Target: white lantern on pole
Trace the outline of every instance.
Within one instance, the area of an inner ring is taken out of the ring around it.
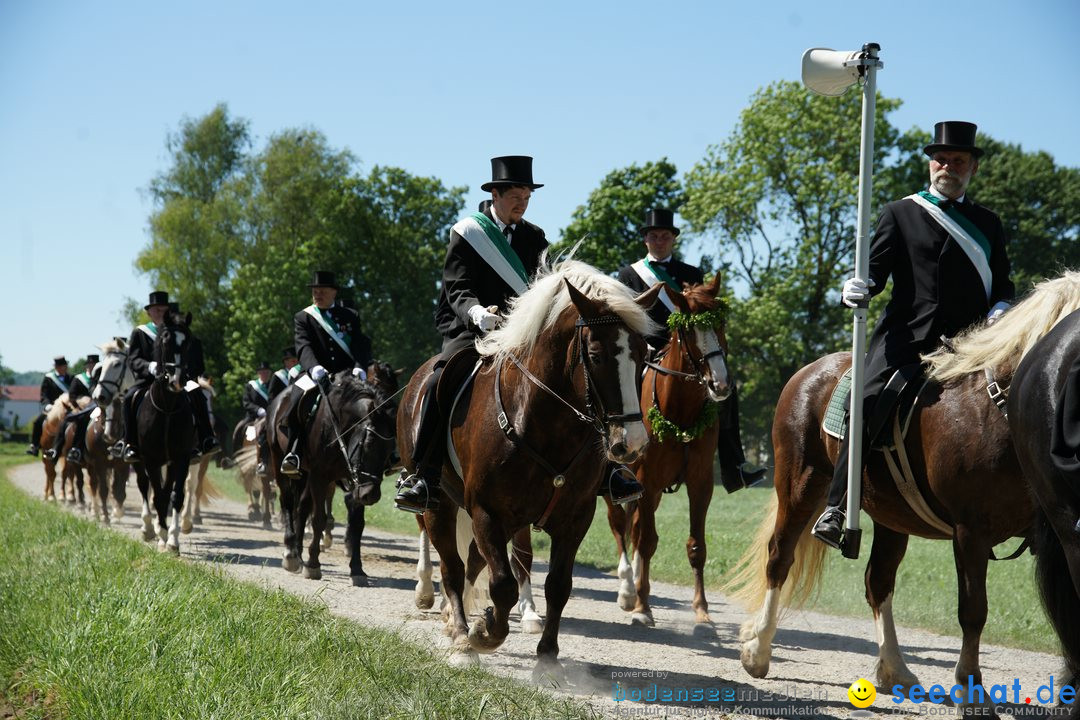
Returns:
[[[877,57],[881,46],[869,42],[857,51],[838,51],[822,48],[809,48],[802,57],[802,79],[805,86],[813,92],[827,96],[840,96],[852,85],[861,84],[863,89],[857,222],[855,277],[869,283],[869,229],[870,191],[872,186],[876,87],[876,71],[884,66]],[[845,526],[841,546],[843,556],[857,559],[861,538],[860,519],[861,500],[863,416],[867,299],[854,309],[852,336],[852,376],[848,436],[848,488]]]

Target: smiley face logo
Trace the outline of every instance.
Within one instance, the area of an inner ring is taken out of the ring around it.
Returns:
[[[876,689],[870,682],[861,677],[848,688],[848,696],[852,705],[858,708],[865,708],[871,705],[876,697]]]

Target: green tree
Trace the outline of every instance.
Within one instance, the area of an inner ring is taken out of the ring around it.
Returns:
[[[208,374],[219,376],[226,369],[225,326],[231,312],[228,282],[240,258],[243,227],[241,208],[235,187],[244,168],[245,152],[250,144],[248,122],[230,117],[223,103],[201,118],[182,120],[179,131],[168,136],[166,146],[171,156],[171,166],[149,182],[149,192],[155,207],[149,218],[150,243],[136,256],[136,269],[148,276],[152,287],[166,291],[193,315],[192,330],[202,340]],[[135,322],[142,321],[141,302],[128,306],[136,311]]]
[[[729,340],[741,387],[741,409],[748,448],[766,454],[775,403],[786,380],[803,365],[846,344],[849,315],[839,303],[837,289],[852,272],[858,183],[861,96],[855,92],[840,98],[817,97],[794,82],[778,82],[756,92],[728,141],[709,148],[704,159],[692,168],[684,183],[688,201],[682,212],[693,230],[712,242],[724,264],[726,280],[734,292],[730,300]],[[875,167],[882,168],[897,149],[899,135],[885,117],[901,103],[878,96],[875,126]],[[887,182],[874,184],[873,205],[879,208],[893,193]]]
[[[644,253],[642,241],[637,229],[641,225],[646,209],[661,207],[678,210],[684,202],[684,195],[678,179],[676,166],[664,157],[661,160],[614,170],[602,180],[599,187],[591,192],[585,205],[579,206],[573,213],[570,225],[562,231],[560,241],[555,243],[551,251],[552,256],[568,251],[580,240],[581,245],[575,257],[610,273],[640,258]]]

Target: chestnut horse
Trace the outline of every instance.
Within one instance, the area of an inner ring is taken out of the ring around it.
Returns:
[[[1080,359],[1080,310],[1066,317],[1035,345],[1018,367],[1010,389],[1008,411],[1017,454],[1037,503],[1035,529],[1036,575],[1045,610],[1060,640],[1067,672],[1064,683],[1075,687],[1080,675],[1080,524],[1080,481],[1075,472],[1065,474],[1054,465],[1050,452],[1054,439],[1054,421],[1061,402],[1072,402],[1065,410],[1075,416],[1075,386],[1067,394],[1062,393],[1069,371]],[[1069,718],[1080,718],[1080,705],[1074,704]]]
[[[882,453],[869,451],[863,479],[862,504],[874,523],[873,542],[865,576],[866,596],[875,617],[879,647],[876,683],[877,687],[910,686],[919,682],[902,659],[891,610],[896,572],[905,552],[909,535],[952,541],[958,581],[958,617],[964,638],[954,677],[958,684],[982,683],[978,647],[987,612],[985,578],[992,547],[1010,538],[1029,535],[1033,510],[1028,488],[1015,454],[1008,421],[988,393],[987,370],[1004,385],[1027,351],[1063,317],[1080,306],[1080,273],[1068,273],[1064,277],[1044,282],[992,326],[976,325],[955,340],[955,353],[942,349],[926,358],[931,364],[930,383],[919,396],[904,445],[921,495],[948,532],[933,525],[910,508],[891,477]],[[850,353],[836,353],[820,359],[799,370],[787,383],[777,405],[772,435],[775,458],[775,496],[773,505],[728,587],[742,586],[737,595],[759,611],[741,627],[742,665],[752,677],[764,677],[768,672],[779,607],[807,597],[818,577],[826,546],[810,537],[809,524],[821,511],[831,478],[839,441],[822,432],[822,420],[834,386],[850,364]],[[992,706],[979,711],[992,714]]]
[[[731,390],[725,359],[726,339],[716,296],[720,287],[719,273],[708,284],[687,286],[682,293],[666,290],[679,314],[670,317],[688,319],[685,327],[673,322],[670,340],[655,363],[649,363],[643,377],[640,401],[650,439],[648,449],[633,467],[646,495],[626,510],[607,501],[609,525],[614,536],[619,557],[618,576],[621,582],[617,601],[623,610],[630,611],[632,624],[655,625],[649,601],[650,585],[649,568],[658,543],[655,514],[665,491],[685,485],[689,500],[690,534],[685,547],[694,576],[694,596],[692,605],[697,623],[710,623],[705,595],[703,571],[706,559],[705,522],[714,487],[713,464],[718,438],[717,403],[729,397]],[[627,556],[627,538],[634,546],[633,564]]]
[[[642,308],[656,300],[659,284],[636,300],[624,285],[583,263],[569,260],[550,267],[543,261],[530,288],[510,301],[510,310],[501,326],[476,343],[484,364],[449,419],[450,435],[463,475],[459,477],[449,462],[443,466],[441,505],[425,514],[424,523],[441,560],[442,586],[450,605],[448,625],[454,662],[474,662],[477,652],[493,652],[507,637],[509,612],[517,599],[518,588],[507,553],[507,544],[516,533],[533,523],[551,536],[550,567],[545,586],[548,618],[537,648],[539,673],[562,677],[557,640],[561,616],[571,590],[574,558],[595,514],[597,492],[608,459],[631,463],[643,450],[648,438],[638,411],[638,380],[646,349],[642,335],[656,328]],[[489,595],[494,605],[469,629],[463,603],[465,567],[458,550],[457,529],[459,505],[468,513],[477,550],[490,571]],[[423,387],[433,364],[431,360],[415,372],[408,385],[398,415],[399,453],[409,467]]]

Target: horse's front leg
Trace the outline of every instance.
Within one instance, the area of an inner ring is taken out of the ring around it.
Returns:
[[[626,507],[612,503],[609,497],[605,496],[608,524],[615,541],[618,560],[617,576],[619,580],[619,588],[617,596],[617,603],[621,609],[628,612],[634,609],[637,603],[637,594],[633,569],[630,561],[628,548],[629,540],[629,529],[633,515],[637,513],[637,502],[632,503],[630,507]]]
[[[297,541],[298,487],[301,481],[297,479],[283,477],[278,480],[283,520],[283,544],[284,548],[282,566],[287,572],[298,572],[300,568],[300,554],[297,549],[298,545],[302,545],[303,519],[299,523],[299,532],[300,542]]]
[[[518,585],[511,570],[506,548],[508,539],[496,521],[481,508],[475,506],[472,512],[473,530],[476,546],[490,573],[489,595],[494,607],[488,607],[481,618],[476,621],[470,631],[469,640],[473,649],[481,653],[492,652],[502,644],[509,632],[509,612],[518,600]]]
[[[969,681],[972,686],[982,685],[981,667],[979,661],[981,635],[987,616],[986,574],[991,546],[985,537],[965,524],[958,524],[954,529],[953,544],[958,583],[958,617],[962,632],[961,653],[954,672],[955,683],[968,687]],[[965,697],[966,702],[960,704],[960,708],[966,712],[973,711],[983,717],[997,717],[994,711],[994,702],[988,697]]]
[[[634,547],[633,572],[636,582],[636,602],[631,615],[631,624],[653,627],[655,624],[649,600],[651,591],[650,568],[651,560],[658,546],[658,537],[655,520],[655,510],[659,503],[662,490],[648,490],[646,496],[639,500],[632,527],[632,536]]]
[[[416,569],[417,575],[417,582],[414,593],[414,602],[417,608],[423,610],[432,608],[434,604],[434,588],[432,580],[433,568],[431,557],[431,542],[427,531],[423,524],[422,520],[418,517],[418,523],[420,527],[418,558]]]
[[[304,578],[318,580],[322,578],[320,559],[322,536],[326,526],[325,488],[321,480],[315,479],[308,473],[306,486],[301,494],[299,515],[301,519],[300,530],[301,538],[303,531],[303,520],[310,515],[311,519],[311,538],[309,543],[307,560],[303,565],[302,571]]]
[[[189,534],[193,528],[193,517],[195,506],[197,502],[197,496],[200,478],[197,473],[192,471],[193,466],[189,466],[186,475],[186,491],[183,498],[182,512],[180,530],[185,534]]]
[[[700,467],[695,467],[694,482],[687,482],[690,522],[690,533],[686,545],[687,556],[694,575],[694,595],[692,605],[695,612],[695,622],[701,624],[712,624],[708,611],[708,604],[705,594],[704,569],[707,558],[706,533],[706,519],[713,492],[712,459],[715,453],[711,451],[704,462],[700,461]]]
[[[537,648],[538,661],[533,673],[533,681],[546,685],[554,684],[561,685],[565,680],[565,673],[558,659],[558,636],[562,613],[572,591],[573,567],[577,551],[591,523],[594,513],[594,505],[591,496],[577,512],[555,531],[550,533],[551,543],[549,572],[545,584],[545,594],[547,610],[547,620]]]
[[[179,554],[179,538],[181,531],[181,514],[184,508],[186,496],[186,481],[189,470],[189,465],[181,461],[173,461],[168,465],[167,472],[170,488],[169,499],[171,507],[171,516],[166,544],[166,548],[175,554]]]
[[[353,493],[345,493],[344,500],[347,511],[347,529],[345,537],[345,549],[350,561],[350,578],[353,586],[365,586],[369,584],[368,576],[363,569],[361,554],[361,542],[366,523],[363,503],[355,499]]]
[[[325,528],[321,536],[321,549],[325,551],[331,548],[333,544],[332,532],[335,527],[335,520],[333,514],[333,500],[336,490],[336,485],[330,484],[327,490],[326,496],[323,502],[325,521]]]
[[[874,615],[879,653],[876,671],[876,686],[882,688],[891,688],[898,685],[908,688],[918,683],[918,679],[904,661],[898,643],[892,609],[892,601],[897,569],[905,554],[909,536],[896,532],[875,521],[873,542],[865,576],[866,597]]]

